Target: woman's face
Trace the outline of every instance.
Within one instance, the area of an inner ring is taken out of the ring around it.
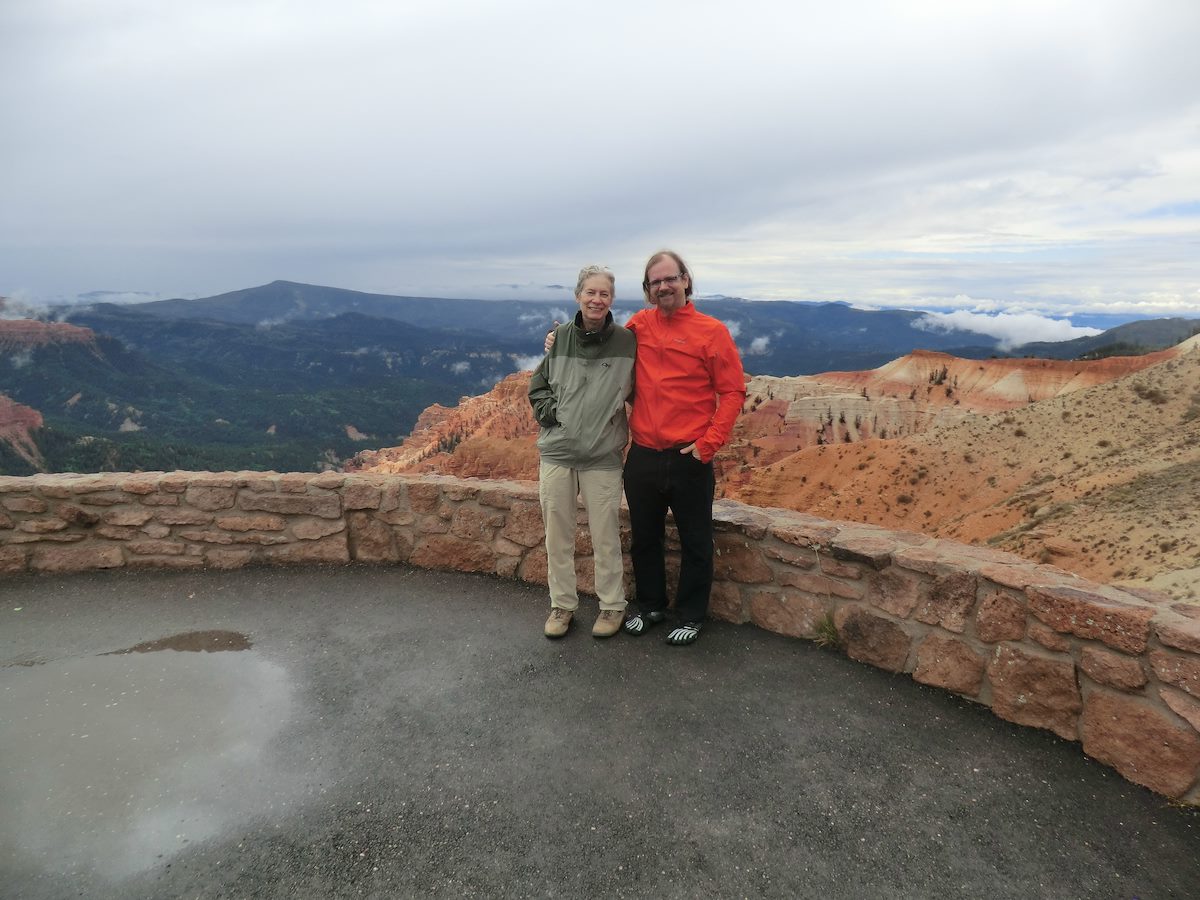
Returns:
[[[603,275],[593,275],[586,279],[576,297],[585,324],[591,331],[603,324],[613,302],[613,288],[609,279]]]

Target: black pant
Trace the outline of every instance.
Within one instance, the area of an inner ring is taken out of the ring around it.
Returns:
[[[703,463],[676,448],[660,451],[645,448],[635,443],[631,446],[624,468],[624,487],[629,509],[632,536],[631,553],[635,579],[637,604],[642,612],[665,610],[667,605],[665,558],[665,522],[668,509],[673,513],[681,545],[681,563],[675,610],[681,621],[702,621],[707,613],[713,578],[713,542],[712,509],[715,481],[712,463]]]

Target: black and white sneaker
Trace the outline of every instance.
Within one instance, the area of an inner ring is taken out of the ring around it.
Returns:
[[[692,621],[683,623],[669,632],[666,638],[666,643],[673,646],[682,646],[694,643],[698,638],[703,623],[698,621]]]
[[[664,621],[666,617],[666,612],[656,610],[643,613],[636,613],[625,620],[623,627],[624,632],[631,635],[640,635],[646,630]]]

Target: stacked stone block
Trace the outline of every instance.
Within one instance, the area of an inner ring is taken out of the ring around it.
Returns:
[[[1200,804],[1200,608],[1149,592],[1130,593],[1005,553],[913,534],[718,501],[713,616],[795,637],[836,639],[849,657],[983,703],[1006,720],[1081,742],[1084,752],[1136,782],[1183,803]],[[0,571],[8,573],[77,571],[122,567],[195,569],[277,564],[399,563],[490,574],[544,585],[547,571],[536,485],[423,476],[178,472],[0,478]],[[576,544],[581,590],[591,590],[591,545],[585,526]],[[677,544],[672,539],[671,569],[677,568]]]

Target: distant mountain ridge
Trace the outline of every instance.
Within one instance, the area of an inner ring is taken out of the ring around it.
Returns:
[[[1042,357],[1057,359],[1081,359],[1118,353],[1124,355],[1148,352],[1177,345],[1193,335],[1200,333],[1200,320],[1176,317],[1133,321],[1110,329],[1098,335],[1059,342],[1031,342],[1020,346],[1014,355]]]
[[[18,353],[5,335],[28,336],[30,321],[0,321],[0,390],[40,415],[45,425],[32,433],[40,452],[12,445],[15,454],[0,455],[3,473],[161,469],[247,469],[310,470],[335,466],[364,446],[390,444],[402,439],[424,407],[485,389],[518,367],[525,348],[500,336],[483,343],[469,335],[430,331],[401,322],[348,313],[317,321],[296,320],[268,327],[203,319],[174,319],[145,315],[137,306],[100,305],[72,312],[73,324],[53,323],[53,332],[89,340],[22,342]]]
[[[21,433],[0,456],[0,471],[11,473],[157,468],[334,469],[361,449],[395,446],[409,433],[422,410],[453,405],[461,397],[483,394],[515,371],[531,368],[542,355],[542,338],[553,322],[573,315],[575,307],[567,286],[560,301],[490,300],[390,296],[282,281],[207,298],[67,307],[56,314],[65,321],[0,320],[0,390],[22,409]],[[842,303],[811,303],[700,297],[697,307],[725,322],[739,345],[747,373],[760,377],[872,370],[915,351],[948,353],[962,359],[1001,356],[993,338],[972,332],[929,330],[923,312],[901,310],[863,311]],[[1041,356],[1107,355],[1133,345],[1142,350],[1186,336],[1200,319],[1126,324],[1085,342],[1037,345]],[[619,301],[613,308],[619,321],[644,305],[639,301]]]
[[[1108,346],[1139,347],[1141,352],[1175,345],[1200,329],[1200,319],[1164,319],[1127,323],[1093,337],[1063,342],[1039,342],[1000,352],[998,339],[978,332],[927,328],[927,313],[909,310],[860,310],[838,302],[756,301],[721,296],[696,299],[697,308],[724,321],[734,335],[748,372],[758,375],[800,375],[874,368],[917,349],[939,351],[963,358],[985,359],[994,356],[1040,356],[1064,360]],[[166,319],[201,319],[244,324],[273,324],[326,319],[349,312],[405,322],[432,330],[502,336],[525,344],[528,354],[541,355],[541,339],[554,320],[574,314],[574,302],[567,287],[561,300],[484,300],[383,295],[277,280],[269,284],[202,299],[156,301],[131,307],[142,313]],[[620,320],[645,305],[638,301],[616,301],[613,314]]]

